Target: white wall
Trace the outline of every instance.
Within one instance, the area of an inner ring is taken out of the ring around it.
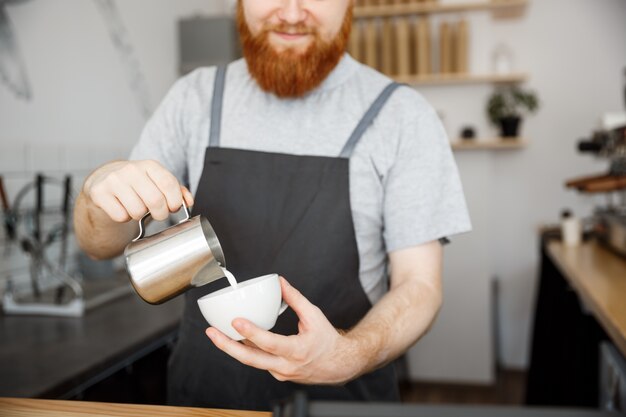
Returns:
[[[93,0],[57,0],[53,1],[32,0],[7,7],[24,57],[33,90],[34,100],[29,102],[18,100],[5,88],[0,88],[0,104],[3,110],[0,115],[2,142],[86,145],[99,143],[129,148],[136,139],[144,123],[144,119],[132,94],[125,68],[111,41],[105,24]],[[177,47],[176,24],[178,18],[199,13],[214,13],[223,10],[223,2],[196,0],[135,0],[116,2],[128,32],[137,57],[148,84],[152,105],[156,105],[177,76],[178,51]]]
[[[490,154],[485,152],[470,152],[463,155],[464,163],[460,166],[473,228],[472,233],[451,237],[452,243],[445,247],[443,281],[444,303],[436,322],[431,331],[408,352],[409,377],[413,380],[445,381],[488,384],[495,381],[494,332],[490,318],[495,310],[490,298],[492,267],[491,238],[491,208],[494,204],[495,164]]]
[[[488,12],[467,13],[472,35],[471,68],[476,72],[489,72],[493,47],[503,41],[514,50],[516,69],[530,73],[529,85],[539,91],[543,106],[539,114],[525,121],[524,134],[532,141],[529,149],[512,152],[456,153],[474,220],[475,233],[460,237],[448,250],[446,285],[447,299],[438,324],[420,344],[423,368],[428,379],[450,379],[463,374],[468,380],[485,381],[492,373],[489,323],[483,321],[458,328],[457,318],[465,311],[488,322],[492,310],[486,298],[490,279],[497,277],[501,284],[499,344],[503,364],[522,368],[527,363],[529,326],[537,271],[537,225],[555,220],[562,206],[572,207],[580,214],[589,214],[593,202],[563,188],[562,181],[572,176],[604,170],[607,165],[575,152],[576,139],[589,133],[602,111],[622,109],[621,70],[626,64],[626,3],[622,0],[533,0],[522,19],[494,21]],[[11,195],[35,170],[84,172],[102,161],[125,156],[141,131],[144,119],[129,86],[126,72],[94,4],[88,0],[33,0],[8,7],[26,63],[34,95],[33,102],[22,102],[0,86],[0,173],[8,174]],[[198,12],[213,13],[224,11],[226,2],[197,0],[137,0],[116,1],[147,80],[152,106],[156,105],[175,79],[177,66],[176,19]],[[423,94],[445,113],[446,124],[453,138],[463,123],[476,124],[482,137],[492,134],[486,124],[483,108],[490,86],[424,87]],[[483,297],[476,303],[476,292]]]
[[[14,199],[19,189],[32,179],[36,171],[57,177],[71,172],[74,176],[74,188],[78,190],[86,173],[103,162],[126,157],[136,141],[145,122],[145,116],[132,90],[128,71],[112,41],[107,26],[94,0],[31,0],[6,6],[27,70],[33,95],[32,101],[20,100],[0,82],[0,173],[4,178],[10,200]],[[149,107],[154,108],[177,77],[178,60],[177,19],[191,15],[223,13],[227,10],[227,1],[181,0],[144,0],[118,1],[117,6],[148,88]],[[7,276],[19,279],[27,276],[28,258],[16,247],[12,248],[4,243],[4,230],[0,230],[0,294]],[[61,199],[60,188],[48,190],[45,206],[57,207]],[[47,225],[56,224],[60,216],[51,215],[43,219]]]
[[[542,93],[544,106],[540,114],[530,122],[527,131],[534,143],[532,147],[518,158],[505,154],[496,159],[498,178],[496,192],[501,201],[496,229],[511,240],[509,245],[494,244],[496,275],[502,279],[502,296],[501,339],[504,363],[520,367],[527,363],[531,297],[533,293],[532,281],[537,272],[538,247],[536,229],[543,222],[554,220],[562,207],[572,207],[578,215],[590,216],[594,203],[605,203],[600,199],[593,199],[564,188],[563,184],[566,179],[586,174],[603,172],[608,169],[607,161],[596,161],[575,151],[577,140],[590,134],[601,114],[607,111],[624,110],[622,73],[626,67],[626,2],[618,0],[600,2],[557,0],[539,2],[531,8],[528,20],[530,29],[518,33],[520,64],[528,63],[532,77],[532,86]],[[510,28],[502,28],[505,34]]]
[[[626,3],[622,0],[591,1],[581,0],[532,0],[522,19],[504,20],[493,19],[489,13],[475,13],[466,15],[471,25],[471,69],[479,73],[491,71],[491,53],[498,43],[507,44],[514,52],[515,70],[529,73],[530,79],[527,86],[539,91],[542,107],[537,115],[524,121],[523,134],[530,139],[530,147],[520,151],[490,152],[488,163],[469,152],[456,153],[474,220],[479,220],[477,231],[471,238],[474,244],[482,244],[484,239],[489,239],[490,256],[488,260],[491,277],[499,279],[500,293],[498,325],[500,361],[507,367],[523,367],[527,365],[538,262],[539,245],[537,230],[540,225],[556,221],[563,206],[573,208],[576,214],[585,216],[591,214],[593,203],[602,202],[564,188],[563,183],[568,178],[605,171],[609,165],[604,161],[597,161],[576,151],[577,140],[590,134],[602,112],[624,110],[622,73],[626,65]],[[444,111],[446,124],[451,137],[456,137],[463,124],[470,123],[478,127],[480,136],[492,137],[495,132],[487,124],[483,109],[491,86],[465,86],[461,87],[428,87],[420,90],[436,107]],[[477,183],[478,164],[493,164],[492,178],[485,183]],[[459,285],[454,289],[462,293],[472,288],[474,282],[455,275],[447,277]],[[489,234],[480,230],[484,216],[489,218]],[[472,208],[475,199],[487,200],[489,204],[477,202]],[[457,343],[463,343],[463,336],[458,336]],[[463,262],[470,262],[469,255]]]

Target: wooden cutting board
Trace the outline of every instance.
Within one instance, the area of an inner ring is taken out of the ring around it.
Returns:
[[[452,71],[452,35],[449,23],[444,21],[440,23],[439,34],[439,72],[442,74],[450,74]]]
[[[626,188],[626,176],[617,176],[605,174],[599,174],[601,175],[589,176],[570,180],[565,183],[566,187],[571,188],[575,188],[582,192],[591,193],[597,193],[618,191]]]
[[[569,188],[581,188],[585,186],[590,183],[600,180],[604,180],[610,177],[610,175],[604,173],[600,174],[582,177],[576,178],[566,181],[565,185]]]
[[[0,398],[0,416],[43,417],[85,417],[89,416],[114,417],[151,417],[164,416],[227,417],[271,417],[271,413],[265,412],[208,409],[184,407],[161,406],[91,402],[9,398]]]
[[[373,68],[378,68],[378,27],[376,19],[370,19],[365,22],[365,34],[364,38],[365,44],[365,64]]]
[[[395,21],[396,29],[396,34],[395,38],[396,48],[396,54],[397,74],[403,76],[407,76],[411,74],[411,59],[410,36],[410,22],[408,17],[400,17]]]
[[[589,193],[610,192],[626,189],[626,177],[612,177],[604,180],[600,180],[589,183],[584,186],[581,191]]]
[[[460,73],[469,73],[468,62],[469,36],[469,32],[468,23],[466,19],[461,19],[457,24],[456,30],[455,45],[455,51],[456,55],[455,64],[455,72]]]
[[[416,69],[418,75],[424,75],[432,73],[431,58],[431,28],[430,19],[425,16],[423,17],[419,17],[416,24],[416,32],[415,41],[417,50],[415,55],[417,60]]]
[[[385,18],[382,22],[381,44],[382,66],[382,72],[388,75],[393,75],[397,73],[394,65],[394,27],[392,18]]]
[[[362,29],[361,25],[359,21],[354,21],[352,27],[351,34],[348,47],[350,55],[357,61],[363,61],[362,44]]]

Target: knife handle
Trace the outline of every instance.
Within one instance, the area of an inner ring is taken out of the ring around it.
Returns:
[[[42,242],[42,216],[44,208],[44,190],[43,190],[45,179],[44,175],[39,172],[36,176],[35,184],[36,188],[35,215],[34,221],[33,234],[35,238],[38,242]]]
[[[62,208],[64,216],[66,216],[70,213],[71,207],[70,208],[71,199],[72,183],[72,179],[71,175],[66,175],[64,179],[64,185],[63,206]]]
[[[0,198],[2,206],[2,208],[5,213],[9,211],[11,209],[10,208],[7,196],[5,190],[3,177],[1,175],[0,177]]]

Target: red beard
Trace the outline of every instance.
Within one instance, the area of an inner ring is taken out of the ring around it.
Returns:
[[[268,39],[269,33],[273,31],[287,31],[295,29],[297,33],[311,33],[311,30],[304,25],[293,26],[282,24],[264,28],[258,35],[253,35],[246,22],[241,1],[237,5],[237,23],[244,57],[251,75],[263,90],[283,98],[294,98],[302,96],[319,86],[336,66],[344,54],[350,35],[352,23],[352,7],[348,8],[340,31],[331,42],[324,42],[320,37],[317,31],[312,32],[314,40],[302,54],[289,49],[280,52],[275,51]]]

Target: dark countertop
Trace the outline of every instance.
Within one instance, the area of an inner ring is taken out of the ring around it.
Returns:
[[[86,313],[82,318],[7,316],[0,312],[0,396],[9,397],[70,398],[82,386],[86,386],[118,370],[175,339],[184,303],[183,297],[179,297],[164,304],[156,306],[148,304],[132,293]]]

